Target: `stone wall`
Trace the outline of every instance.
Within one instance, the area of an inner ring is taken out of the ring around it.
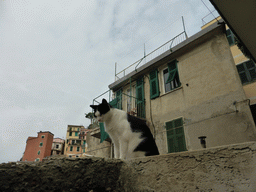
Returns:
[[[114,159],[98,158],[74,158],[59,157],[51,158],[43,162],[30,162],[4,163],[0,165],[0,187],[1,191],[73,191],[87,191],[91,192],[114,191],[129,191],[127,192],[148,191],[164,192],[175,191],[192,191],[216,191],[220,192],[229,191],[240,191],[253,192],[256,188],[256,142],[249,142],[247,143],[211,148],[196,151],[176,153],[143,158],[134,159],[123,161]]]
[[[256,190],[256,142],[249,142],[247,143],[218,147],[189,152],[184,152],[137,159],[126,161],[130,166],[135,169],[137,181],[142,186],[146,186],[150,189],[157,191],[192,191],[190,192],[199,191],[208,191],[227,192],[227,191],[252,192]]]

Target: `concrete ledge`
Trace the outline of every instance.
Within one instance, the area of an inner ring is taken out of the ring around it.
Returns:
[[[134,159],[128,160],[127,163],[135,170],[138,184],[139,182],[141,186],[146,186],[150,189],[157,191],[219,191],[217,192],[226,191],[255,191],[256,187],[256,151],[255,153],[256,145],[255,141],[241,144],[230,145],[205,149],[189,152],[183,152],[158,156]]]
[[[16,162],[0,164],[0,187],[1,191],[62,191],[88,191],[92,192],[113,191],[131,192],[144,191],[154,191],[158,192],[181,191],[216,191],[220,192],[229,191],[240,191],[253,192],[256,188],[256,142],[250,142],[246,143],[238,144],[199,150],[141,158],[134,159],[123,161],[117,159],[95,158],[77,158],[53,157],[48,159],[44,162],[38,162],[22,163]]]

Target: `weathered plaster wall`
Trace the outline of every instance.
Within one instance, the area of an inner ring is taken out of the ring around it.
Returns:
[[[128,164],[135,169],[137,181],[142,186],[147,186],[147,188],[158,192],[175,191],[184,191],[188,192],[203,191],[207,191],[228,192],[226,191],[252,192],[256,190],[256,142],[250,142],[241,144],[225,146],[189,152],[184,152],[137,159],[127,161]]]
[[[152,111],[152,117],[156,132],[156,142],[161,154],[167,154],[167,147],[165,123],[172,120],[183,117],[185,123],[184,128],[187,150],[201,149],[198,138],[200,136],[207,136],[209,147],[217,146],[256,140],[255,127],[247,99],[245,94],[238,74],[235,65],[225,34],[217,34],[211,37],[205,42],[174,59],[178,59],[178,65],[179,75],[182,86],[179,88],[167,93],[164,92],[164,84],[162,76],[162,71],[167,67],[167,63],[159,68],[159,78],[160,96],[149,103],[150,99],[150,88],[148,79],[145,77],[146,118],[151,122],[150,111]],[[151,126],[152,133],[154,132],[153,126]]]
[[[146,191],[165,192],[174,191],[199,192],[206,191],[229,192],[233,191],[246,192],[254,192],[256,188],[256,142],[249,142],[247,143],[211,148],[189,152],[185,152],[133,159],[124,161],[115,159],[93,158],[69,158],[57,157],[51,158],[43,162],[23,162],[0,164],[0,191],[6,192],[15,191],[32,191],[60,191],[64,192],[69,191],[86,191],[93,192],[114,191],[131,192]]]
[[[87,149],[86,154],[91,155],[98,157],[105,157],[110,158],[111,156],[111,145],[109,141],[104,141],[101,143],[100,144],[100,139],[95,137],[91,135],[91,132],[88,132],[87,135],[87,145],[88,145]],[[98,131],[99,133],[99,130]]]

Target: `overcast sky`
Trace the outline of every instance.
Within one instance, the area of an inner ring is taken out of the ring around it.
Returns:
[[[16,161],[21,158],[26,146],[26,141],[29,136],[37,136],[38,131],[51,131],[55,137],[66,138],[67,124],[89,126],[89,120],[84,118],[84,113],[92,111],[89,107],[93,99],[108,89],[108,85],[114,82],[115,62],[117,62],[117,72],[136,61],[139,57],[143,57],[144,52],[143,48],[145,42],[146,52],[151,51],[181,32],[183,28],[180,16],[184,17],[185,25],[188,36],[191,36],[199,31],[202,24],[202,18],[210,12],[204,5],[201,0],[126,0],[64,0],[60,1],[54,0],[5,0],[0,2],[0,130],[0,162]],[[210,10],[215,10],[208,0],[203,0]]]

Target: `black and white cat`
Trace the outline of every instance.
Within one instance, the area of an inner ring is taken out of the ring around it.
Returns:
[[[127,159],[146,156],[159,155],[159,152],[155,142],[149,128],[146,124],[146,121],[130,115],[124,111],[114,108],[110,105],[108,103],[104,98],[101,104],[97,105],[90,105],[90,107],[94,109],[94,115],[99,122],[104,122],[105,127],[105,131],[108,133],[114,144],[114,154],[115,158]]]

